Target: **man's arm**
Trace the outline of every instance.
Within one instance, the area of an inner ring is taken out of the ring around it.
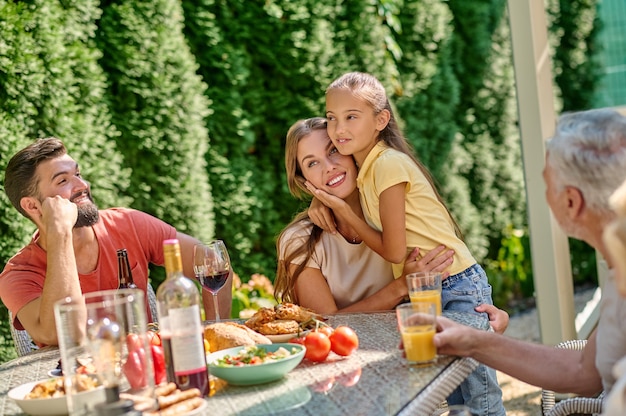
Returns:
[[[195,273],[193,267],[193,258],[194,246],[201,242],[195,238],[181,232],[177,232],[177,237],[181,247],[181,253],[184,273],[187,277],[195,279]],[[232,294],[233,272],[231,263],[231,272],[225,284],[217,295],[220,314],[220,318],[230,318],[232,306]],[[203,304],[205,311],[206,319],[211,320],[215,319],[213,296],[207,289],[203,288],[202,291]]]
[[[77,216],[77,210],[76,205],[60,196],[50,198],[46,198],[41,205],[41,209],[32,215],[40,230],[47,255],[47,265],[46,276],[42,293],[40,297],[30,302],[18,311],[17,317],[35,342],[48,345],[58,345],[54,313],[54,302],[69,296],[76,299],[82,296],[78,274],[73,242],[73,229]]]
[[[479,330],[455,323],[448,319],[439,316],[438,321],[438,332],[435,336],[435,343],[439,354],[444,354],[471,357],[486,365],[532,385],[558,392],[574,393],[590,397],[603,389],[601,378],[595,366],[596,342],[596,331],[592,333],[583,351],[560,349],[554,347],[526,342],[508,337],[492,332]]]

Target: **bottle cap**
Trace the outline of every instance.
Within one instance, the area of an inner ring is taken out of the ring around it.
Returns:
[[[173,272],[182,272],[183,270],[180,248],[179,239],[169,239],[163,241],[164,258],[165,268],[168,275]]]

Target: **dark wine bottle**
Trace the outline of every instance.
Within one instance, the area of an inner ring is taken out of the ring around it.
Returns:
[[[118,265],[118,269],[119,289],[133,289],[138,287],[134,283],[126,249],[118,249],[117,252]]]

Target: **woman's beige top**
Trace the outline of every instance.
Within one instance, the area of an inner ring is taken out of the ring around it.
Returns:
[[[355,244],[348,243],[339,233],[333,235],[324,231],[316,246],[315,251],[307,266],[312,268],[319,269],[326,280],[335,300],[336,306],[340,309],[346,307],[371,295],[393,281],[391,264],[378,255],[363,243]],[[284,233],[280,243],[281,250],[280,261],[286,257],[286,253],[303,244],[308,240],[312,227],[310,222],[304,221],[294,225]],[[305,258],[301,257],[294,260],[294,264],[301,264]]]

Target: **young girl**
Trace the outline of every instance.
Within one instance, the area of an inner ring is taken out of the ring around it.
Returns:
[[[442,309],[476,313],[473,308],[482,303],[492,303],[490,286],[485,272],[473,257],[463,241],[458,227],[436,190],[429,172],[412,154],[412,150],[398,127],[383,85],[375,77],[364,73],[352,72],[344,75],[332,82],[326,91],[326,111],[328,135],[340,153],[353,156],[359,168],[357,183],[365,222],[341,200],[309,184],[307,186],[319,200],[332,209],[337,219],[348,223],[365,243],[384,258],[395,264],[394,274],[398,277],[408,251],[417,246],[425,253],[442,244],[454,251],[454,261],[449,270],[450,274],[442,283]],[[471,407],[472,415],[504,415],[500,389],[497,383],[495,371],[481,365],[447,401],[451,404],[463,402]]]

